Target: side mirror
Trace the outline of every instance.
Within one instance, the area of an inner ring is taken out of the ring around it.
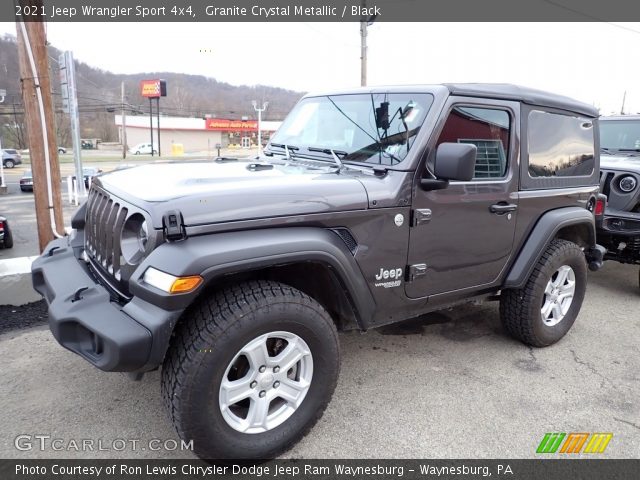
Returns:
[[[426,178],[421,180],[421,185],[424,190],[434,190],[446,188],[450,180],[457,181],[469,181],[474,177],[477,152],[477,145],[460,143],[442,143],[437,148],[434,169],[435,179]]]

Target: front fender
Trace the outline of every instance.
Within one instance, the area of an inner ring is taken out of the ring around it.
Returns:
[[[183,241],[163,244],[154,250],[135,271],[130,280],[130,292],[134,295],[169,310],[185,309],[206,285],[227,275],[261,269],[267,267],[310,262],[322,264],[331,270],[347,293],[357,318],[361,325],[367,325],[375,310],[375,302],[366,282],[353,256],[338,235],[328,229],[307,227],[283,228],[221,233],[187,238]],[[142,277],[149,266],[176,276],[201,275],[206,282],[197,290],[187,294],[168,294],[143,283]]]

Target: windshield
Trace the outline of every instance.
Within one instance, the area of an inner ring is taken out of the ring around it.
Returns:
[[[312,97],[307,98],[299,102],[270,141],[272,147],[280,148],[285,145],[298,153],[323,151],[331,155],[331,149],[345,161],[351,161],[390,165],[395,165],[403,161],[409,152],[424,121],[427,113],[433,101],[433,96],[429,94],[397,93],[376,93]]]
[[[608,121],[600,119],[600,144],[602,148],[610,150],[621,150],[640,151],[640,119],[632,120],[610,120]]]

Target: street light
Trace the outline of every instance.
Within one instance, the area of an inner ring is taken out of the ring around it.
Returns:
[[[0,194],[6,193],[6,188],[4,174],[4,154],[2,150],[1,140],[2,142],[1,133],[0,131],[0,154],[2,157],[0,160]],[[4,103],[6,95],[6,90],[0,88],[0,103]]]
[[[254,110],[258,112],[258,156],[260,155],[262,150],[261,133],[261,116],[262,112],[266,110],[268,105],[268,102],[264,102],[261,109],[258,107],[258,103],[254,100],[252,103]]]

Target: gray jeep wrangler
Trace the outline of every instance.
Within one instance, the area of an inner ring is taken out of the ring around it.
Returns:
[[[33,264],[33,285],[48,302],[50,328],[58,342],[102,370],[140,373],[162,368],[162,393],[171,418],[181,438],[194,441],[195,453],[204,458],[266,459],[279,455],[306,434],[321,416],[335,389],[340,363],[338,330],[366,330],[471,300],[500,299],[500,316],[507,333],[529,345],[543,347],[562,339],[577,318],[585,293],[588,268],[599,269],[604,251],[596,243],[594,208],[598,193],[599,156],[596,109],[568,98],[508,85],[471,84],[360,89],[305,96],[291,112],[259,158],[146,165],[96,177],[87,201],[72,218],[73,235],[52,242]]]
[[[601,170],[600,179],[601,193],[608,197],[603,217],[597,216],[597,229],[598,241],[608,249],[605,258],[628,264],[640,265],[640,115],[623,115],[600,118],[601,154]]]

